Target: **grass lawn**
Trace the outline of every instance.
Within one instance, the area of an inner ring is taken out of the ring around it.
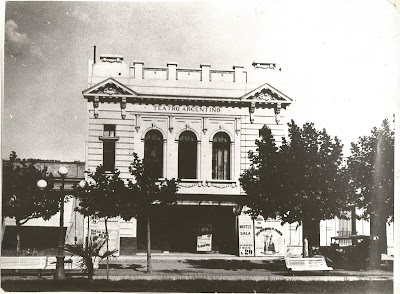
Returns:
[[[123,280],[117,281],[95,280],[90,284],[86,279],[80,278],[70,278],[64,281],[48,280],[3,280],[1,284],[4,291],[27,291],[31,292],[52,291],[62,291],[81,292],[85,291],[102,292],[205,292],[226,292],[233,293],[238,292],[257,293],[261,292],[266,293],[351,293],[376,294],[393,293],[393,281],[358,281],[336,282],[314,281],[305,282],[303,281],[220,281],[198,280],[181,280],[175,281],[153,280],[149,281],[141,280]]]

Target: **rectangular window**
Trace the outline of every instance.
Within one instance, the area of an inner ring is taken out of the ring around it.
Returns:
[[[116,135],[115,128],[116,130],[115,125],[107,124],[105,124],[104,127],[103,133],[103,137],[115,137]]]
[[[103,165],[107,172],[108,171],[114,172],[115,166],[115,141],[113,140],[107,140],[103,141]]]

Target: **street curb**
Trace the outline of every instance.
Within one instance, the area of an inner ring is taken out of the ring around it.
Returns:
[[[332,282],[341,281],[345,282],[350,281],[393,281],[393,277],[367,276],[363,277],[355,276],[286,276],[220,276],[198,275],[194,276],[188,275],[177,276],[163,275],[158,276],[110,276],[110,280],[144,280],[148,281],[161,280],[165,281],[166,280],[176,281],[187,280],[196,280],[219,281],[311,281],[321,281]],[[94,279],[106,279],[102,276],[95,276]]]

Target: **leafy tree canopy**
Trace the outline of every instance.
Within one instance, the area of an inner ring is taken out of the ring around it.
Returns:
[[[177,183],[174,179],[161,181],[156,177],[154,172],[155,170],[150,163],[145,164],[143,160],[139,159],[138,155],[134,153],[134,159],[129,168],[131,175],[133,175],[133,179],[129,181],[127,193],[122,194],[125,199],[121,200],[124,204],[121,214],[122,218],[126,220],[130,219],[133,217],[146,217],[150,216],[150,211],[154,205],[170,205],[176,203],[178,187]]]
[[[120,173],[117,169],[112,173],[107,172],[105,168],[100,165],[94,173],[88,172],[89,182],[90,184],[86,185],[83,189],[79,188],[76,189],[76,197],[80,200],[80,205],[75,209],[85,216],[96,216],[102,218],[107,218],[116,217],[120,215],[121,208],[124,204],[121,200],[126,190],[124,181],[120,177]]]
[[[331,138],[324,129],[320,131],[315,129],[314,124],[308,122],[299,128],[293,120],[288,124],[289,130],[289,140],[283,138],[282,147],[277,148],[272,132],[266,125],[260,131],[260,140],[256,140],[257,152],[250,152],[249,157],[251,161],[251,166],[240,177],[241,184],[247,195],[244,204],[250,208],[248,212],[254,217],[261,215],[265,218],[274,218],[278,217],[281,221],[290,223],[303,222],[303,228],[311,228],[310,239],[310,244],[319,243],[319,221],[342,215],[347,205],[347,195],[346,190],[348,179],[342,164],[342,144],[338,138]]]
[[[34,166],[33,162],[28,163],[19,159],[14,151],[10,155],[9,160],[3,162],[3,175],[2,216],[7,217],[16,218],[17,225],[21,225],[34,218],[42,218],[47,220],[59,210],[59,198],[53,189],[54,187],[54,182],[52,174],[47,174],[47,169],[39,170]],[[44,191],[40,191],[37,186],[37,182],[41,179],[46,180],[47,186]]]
[[[388,119],[385,119],[382,123],[380,128],[373,127],[370,135],[359,137],[357,142],[351,144],[351,155],[348,161],[348,167],[351,178],[353,202],[360,208],[364,208],[363,218],[367,218],[372,215],[376,215],[381,217],[390,222],[394,220],[394,131],[392,130]]]

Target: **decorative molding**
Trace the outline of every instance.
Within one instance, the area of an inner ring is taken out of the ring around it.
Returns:
[[[198,186],[198,184],[196,183],[179,183],[180,188],[181,187],[188,188],[192,188]]]
[[[167,72],[168,70],[168,68],[163,68],[147,67],[143,67],[144,70],[148,71],[152,71],[156,72],[159,71],[163,71]]]
[[[100,97],[96,96],[93,101],[94,113],[94,117],[97,118],[98,118],[98,114],[99,102],[99,98]]]
[[[104,85],[90,92],[90,94],[101,94],[109,96],[116,95],[130,95],[132,94],[123,89],[119,86],[116,84],[112,82],[109,82]]]
[[[122,63],[122,58],[113,58],[101,57],[101,61],[103,62],[116,63]]]
[[[240,132],[240,122],[239,118],[235,118],[235,131],[238,136]]]
[[[140,116],[141,115],[137,114],[135,116],[135,128],[136,132],[139,132],[140,128]]]
[[[206,180],[204,186],[217,188],[219,189],[223,189],[231,187],[233,188],[237,187],[237,183],[235,181],[223,180]]]
[[[250,118],[250,122],[253,123],[254,121],[254,115],[256,103],[255,102],[251,102],[249,109]]]
[[[104,94],[112,95],[117,94],[117,90],[111,87],[106,87],[108,88],[104,88],[103,91]]]
[[[277,100],[277,99],[273,97],[270,93],[266,93],[266,91],[262,91],[258,96],[255,96],[259,99],[265,101],[272,101]]]
[[[201,180],[195,179],[181,179],[178,185],[185,188],[192,188],[197,186],[199,187],[203,186],[203,184]]]
[[[275,109],[274,108],[275,115],[275,119],[277,125],[280,121],[280,117],[279,116],[281,109],[281,103],[277,103]]]
[[[173,124],[174,120],[173,116],[169,116],[168,119],[168,127],[171,134],[174,128]]]
[[[126,117],[126,97],[122,97],[121,100],[121,115],[122,119],[125,119]]]
[[[100,135],[99,140],[104,141],[118,141],[119,139],[119,137],[107,137],[101,136]]]
[[[203,117],[202,120],[202,130],[204,135],[205,135],[207,131],[207,126],[206,128],[207,124],[207,118]]]
[[[234,187],[233,184],[216,184],[212,183],[208,186],[214,187],[219,189],[223,189],[231,187]]]
[[[210,73],[218,74],[217,73],[222,75],[222,77],[225,73],[226,74],[234,75],[235,72],[231,70],[210,70]]]
[[[248,100],[253,101],[251,100],[256,100],[264,102],[280,102],[285,104],[286,105],[290,105],[293,101],[293,99],[292,99],[276,89],[271,86],[267,83],[266,83],[249,92],[241,97],[241,100]]]

